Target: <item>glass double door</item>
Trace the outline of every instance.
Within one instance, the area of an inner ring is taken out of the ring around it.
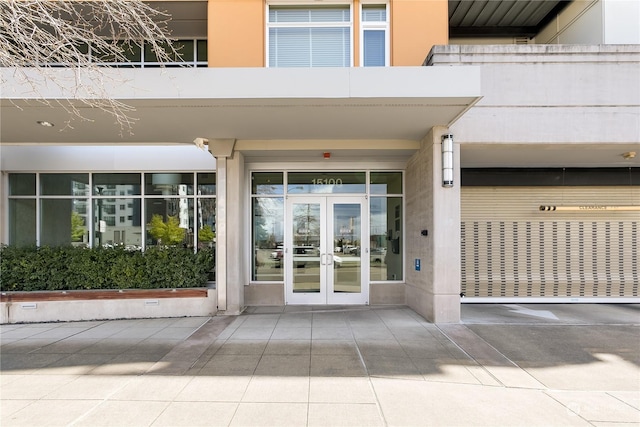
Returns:
[[[368,304],[368,246],[367,204],[365,196],[319,196],[293,197],[289,196],[286,202],[286,223],[284,253],[286,300],[287,304]]]

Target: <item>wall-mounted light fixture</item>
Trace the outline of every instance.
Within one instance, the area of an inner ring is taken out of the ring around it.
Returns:
[[[453,135],[449,134],[446,134],[441,136],[442,146],[442,183],[443,187],[453,187],[453,178],[454,174],[453,165]]]

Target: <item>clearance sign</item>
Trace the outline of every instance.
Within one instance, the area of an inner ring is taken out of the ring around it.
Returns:
[[[541,205],[539,207],[540,211],[593,211],[640,211],[640,206],[618,206],[596,205],[570,206]]]

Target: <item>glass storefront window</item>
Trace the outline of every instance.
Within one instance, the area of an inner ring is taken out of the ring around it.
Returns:
[[[195,239],[193,234],[194,230],[194,198],[154,198],[152,199],[146,199],[145,204],[146,217],[145,221],[146,225],[146,246],[161,245],[182,245],[185,247],[193,247]]]
[[[71,244],[77,246],[89,246],[89,240],[88,225],[86,211],[87,199],[67,199],[57,198],[55,199],[40,199],[40,206],[41,211],[40,218],[40,246],[65,246]]]
[[[94,241],[94,247],[102,246],[106,247],[120,245],[124,245],[130,249],[142,249],[141,199],[135,198],[133,199],[94,199],[93,203],[95,240]],[[115,209],[119,205],[125,205],[125,210]]]
[[[284,277],[283,252],[284,232],[284,199],[271,197],[255,197],[252,204],[252,248],[253,246],[252,281],[282,281]]]
[[[195,249],[195,241],[201,241],[197,248],[214,247],[216,223],[216,173],[162,173],[12,173],[8,175],[7,231],[9,244],[23,246],[35,245],[60,246],[68,245],[97,247],[101,246],[124,245],[132,249],[141,249],[147,244],[154,245],[158,243],[148,232],[147,225],[155,215],[159,215],[163,223],[173,216],[181,235],[179,244]],[[146,210],[143,218],[143,206]],[[199,194],[194,194],[196,187]],[[143,180],[145,193],[142,188]]]
[[[9,244],[17,246],[36,246],[36,199],[9,199],[8,204],[9,209],[8,213],[9,227]]]
[[[216,195],[216,173],[197,173],[197,195]]]
[[[198,242],[198,249],[207,248],[211,248],[215,246],[216,218],[216,198],[197,198],[197,210],[198,232],[197,238]]]
[[[9,174],[9,194],[13,196],[28,195],[36,195],[36,175],[32,173],[20,173],[16,174]]]
[[[403,173],[399,171],[375,171],[369,173],[369,187],[366,172],[323,171],[311,172],[293,172],[270,171],[251,173],[252,209],[252,281],[284,281],[282,261],[283,257],[283,245],[285,225],[284,216],[284,199],[267,196],[283,194],[365,194],[378,195],[389,195],[371,198],[370,277],[371,281],[403,281],[403,254],[401,237],[403,233]]]
[[[89,175],[80,173],[68,174],[44,173],[40,175],[40,181],[41,195],[50,196],[60,195],[61,196],[89,196]]]
[[[95,173],[93,176],[93,195],[105,194],[105,190],[114,190],[116,195],[141,195],[141,178],[139,173],[119,173],[115,174],[109,173]]]
[[[366,192],[366,176],[365,172],[324,172],[289,172],[287,176],[288,177],[287,190],[289,194],[346,194],[348,193],[361,194]]]
[[[402,183],[402,172],[370,172],[370,194],[403,194]]]
[[[252,194],[257,195],[280,195],[284,193],[283,178],[283,172],[256,172],[252,174]]]
[[[145,195],[162,195],[166,196],[175,195],[194,195],[194,177],[193,173],[147,173],[145,176]]]
[[[403,245],[401,241],[403,230],[402,197],[372,197],[370,201],[370,277],[371,281],[403,280]]]

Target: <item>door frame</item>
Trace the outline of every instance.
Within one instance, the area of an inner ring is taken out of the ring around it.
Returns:
[[[329,304],[360,305],[367,305],[369,301],[369,214],[368,196],[364,195],[345,195],[323,194],[321,195],[297,195],[287,196],[285,201],[284,228],[284,252],[283,256],[285,291],[284,299],[286,304],[323,305]],[[318,259],[320,266],[319,272],[320,292],[293,292],[294,265],[293,224],[292,211],[294,203],[316,203],[320,205],[320,228],[321,232]],[[336,268],[334,248],[334,205],[345,203],[360,204],[360,224],[360,293],[334,292]]]

